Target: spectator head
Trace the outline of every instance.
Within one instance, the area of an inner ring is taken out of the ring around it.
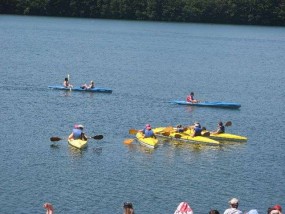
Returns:
[[[229,203],[231,207],[236,208],[238,208],[239,202],[237,198],[233,198],[227,203]]]
[[[282,207],[278,204],[274,205],[272,208],[274,209],[272,210],[277,210],[281,212],[282,212]]]
[[[210,209],[209,214],[220,214],[218,210],[211,210]]]

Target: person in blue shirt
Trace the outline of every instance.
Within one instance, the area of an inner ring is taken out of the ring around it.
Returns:
[[[84,133],[83,131],[84,127],[83,125],[75,125],[73,129],[71,134],[69,135],[68,139],[74,139],[74,140],[78,139],[87,140],[87,138]]]
[[[185,128],[180,124],[178,125],[177,125],[175,129],[176,129],[176,132],[181,133],[185,131]]]
[[[148,138],[151,137],[156,138],[156,137],[152,129],[151,128],[150,124],[146,124],[146,126],[142,131],[143,135],[144,133],[144,138]]]
[[[198,136],[202,136],[202,128],[200,124],[199,123],[195,123],[194,125],[192,137]]]

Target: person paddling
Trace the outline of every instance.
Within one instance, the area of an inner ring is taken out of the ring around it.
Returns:
[[[63,86],[66,88],[71,88],[74,86],[69,83],[69,78],[66,77],[63,83]]]
[[[190,95],[187,96],[186,101],[189,102],[194,103],[198,103],[199,101],[195,99],[194,98],[194,92],[191,92]]]
[[[225,127],[221,121],[219,122],[218,123],[218,127],[216,131],[210,132],[213,134],[218,134],[225,133]]]
[[[150,125],[151,124],[146,124],[145,128],[143,130],[139,130],[143,133],[144,137],[144,138],[148,138],[151,137],[156,138],[156,137]]]
[[[192,137],[198,136],[202,136],[202,130],[203,130],[200,124],[200,122],[199,124],[198,122],[194,124],[193,132]]]
[[[63,86],[66,88],[71,88],[74,86],[69,83],[69,80],[66,76],[64,79]]]
[[[69,135],[68,139],[72,139],[77,140],[75,139],[87,140],[87,138],[84,133],[83,131],[84,127],[83,125],[74,125],[74,127],[71,134]]]

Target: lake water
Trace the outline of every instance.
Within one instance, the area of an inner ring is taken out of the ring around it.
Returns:
[[[0,112],[2,136],[0,158],[0,213],[44,213],[43,203],[50,202],[54,205],[56,213],[122,213],[122,204],[126,201],[133,202],[136,213],[173,213],[181,201],[187,201],[196,214],[208,213],[210,209],[217,209],[222,213],[228,206],[227,201],[233,197],[240,198],[240,210],[247,211],[254,208],[265,214],[268,207],[278,203],[285,207],[285,154],[285,118],[284,114],[285,88],[285,27],[267,27],[127,21],[38,17],[11,16],[1,15],[0,19],[0,81],[1,99]],[[228,132],[249,137],[247,143],[227,143],[220,147],[181,145],[161,141],[157,150],[147,150],[134,141],[130,146],[123,144],[124,139],[135,137],[128,134],[130,128],[141,129],[148,122],[154,127],[181,124],[186,125],[198,121],[212,131],[219,120],[232,121],[233,125],[227,128]],[[81,151],[71,148],[65,140],[59,141],[56,147],[51,147],[50,137],[57,136],[66,139],[75,123],[82,123],[88,136],[100,134],[104,135],[103,141],[90,140],[88,149]],[[237,102],[243,106],[238,110],[178,106],[169,103],[170,99],[184,100],[189,91],[194,91],[198,100]],[[94,94],[51,90],[47,86],[62,83],[68,73],[72,84],[77,85],[94,80],[96,85],[113,89],[113,94]]]

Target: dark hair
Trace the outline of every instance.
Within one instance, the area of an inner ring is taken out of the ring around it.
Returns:
[[[125,202],[123,206],[125,208],[133,208],[133,207],[132,203],[128,202]]]
[[[272,207],[269,207],[267,211],[267,214],[270,214],[271,211],[274,210]]]
[[[209,214],[219,214],[219,211],[217,210],[210,210]]]
[[[194,95],[194,92],[191,92],[190,95]]]
[[[68,81],[68,78],[65,78],[65,81]]]
[[[218,125],[223,126],[223,123],[220,121],[218,124]]]

